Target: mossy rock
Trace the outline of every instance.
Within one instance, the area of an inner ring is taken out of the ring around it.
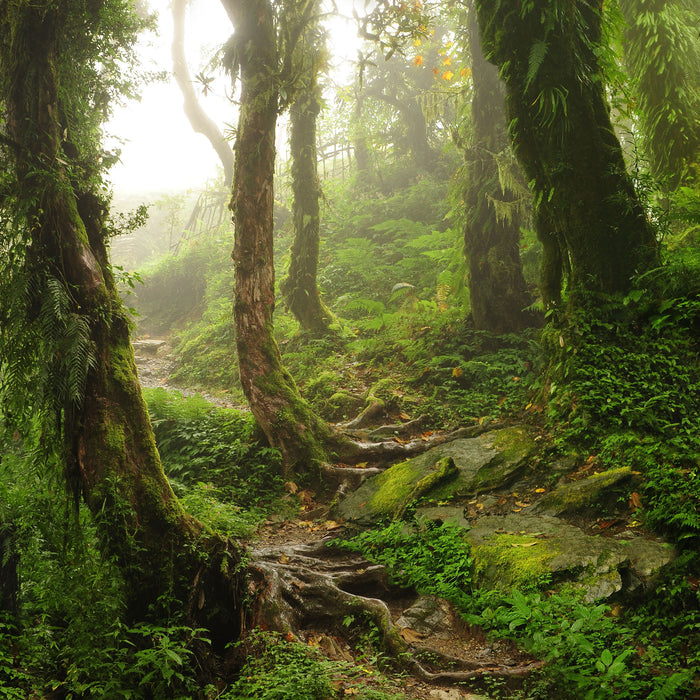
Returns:
[[[589,602],[606,598],[619,592],[630,593],[649,586],[661,569],[675,558],[675,550],[668,544],[659,540],[652,540],[633,533],[624,539],[588,535],[579,528],[553,516],[530,512],[480,518],[467,533],[478,583],[485,588],[539,588],[562,582],[585,591],[584,599]]]
[[[633,477],[634,473],[630,467],[622,467],[592,475],[582,480],[563,484],[541,498],[535,507],[539,511],[554,515],[561,515],[567,513],[572,513],[584,510],[599,502],[612,488]]]
[[[390,517],[400,516],[408,505],[419,500],[447,500],[456,495],[467,495],[496,488],[511,482],[526,464],[535,450],[535,444],[529,433],[522,427],[513,427],[481,435],[476,438],[456,440],[436,447],[418,456],[395,465],[380,474],[365,481],[358,489],[343,500],[334,510],[335,517],[360,524],[368,524]]]

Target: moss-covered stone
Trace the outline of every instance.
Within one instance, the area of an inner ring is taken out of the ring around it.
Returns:
[[[496,533],[490,543],[471,547],[477,581],[492,582],[499,588],[517,588],[521,589],[534,588],[550,582],[552,572],[549,563],[561,551],[555,540],[542,539],[533,534],[524,533]]]
[[[605,493],[615,486],[633,477],[633,470],[629,467],[622,467],[592,475],[582,480],[568,483],[558,487],[543,497],[537,504],[537,510],[557,515],[579,511],[591,506],[604,497]]]

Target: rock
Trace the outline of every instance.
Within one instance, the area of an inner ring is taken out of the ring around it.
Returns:
[[[141,340],[133,340],[132,345],[135,353],[138,354],[153,355],[155,356],[160,348],[166,345],[166,340],[150,339],[143,339]]]
[[[425,636],[438,634],[451,626],[449,603],[441,599],[433,596],[421,596],[414,605],[404,611],[395,624],[400,628],[409,628]]]
[[[409,503],[421,497],[436,500],[446,500],[457,495],[468,495],[497,488],[511,482],[527,464],[536,447],[534,440],[525,428],[518,426],[485,433],[475,438],[455,440],[433,448],[418,456],[395,465],[380,474],[365,481],[358,489],[343,500],[333,511],[334,517],[361,524],[368,524],[387,517],[400,515]]]
[[[479,519],[466,534],[471,545],[477,579],[486,588],[528,587],[570,581],[576,587],[585,589],[585,601],[590,602],[605,599],[618,592],[631,593],[641,587],[649,587],[660,570],[676,557],[672,546],[659,540],[652,540],[636,535],[629,539],[620,539],[588,535],[579,528],[550,515],[529,512],[499,516],[490,516]]]
[[[416,509],[416,514],[418,518],[423,518],[434,522],[443,523],[449,523],[466,528],[472,527],[464,515],[464,508],[460,506],[424,506]]]
[[[559,515],[576,512],[591,506],[602,498],[606,491],[626,480],[631,478],[635,475],[630,467],[623,467],[592,475],[581,480],[563,484],[541,498],[536,505],[536,510],[553,515]]]

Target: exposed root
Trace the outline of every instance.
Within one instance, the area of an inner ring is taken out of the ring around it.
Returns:
[[[389,584],[383,567],[372,564],[359,555],[332,548],[323,540],[307,545],[250,548],[249,591],[252,602],[248,626],[262,626],[303,638],[323,631],[341,635],[349,632],[343,622],[352,616],[360,624],[371,624],[378,631],[381,648],[399,666],[421,681],[440,684],[470,681],[489,676],[508,678],[523,677],[541,666],[541,662],[533,661],[518,665],[500,665],[448,654],[434,648],[411,644],[403,638],[393,619],[389,604],[406,596],[406,592]],[[450,670],[430,671],[420,657],[429,653],[431,666]]]
[[[388,463],[398,459],[404,459],[415,456],[437,446],[457,439],[472,438],[503,426],[502,422],[486,422],[479,425],[463,427],[449,433],[439,433],[406,441],[393,439],[370,442],[371,433],[343,432],[343,426],[336,426],[336,430],[345,438],[342,442],[342,450],[341,459],[350,464],[354,464],[365,461],[377,461],[381,463]],[[383,426],[380,430],[382,434],[393,426]],[[356,439],[359,434],[363,439]],[[345,429],[350,425],[346,424]]]

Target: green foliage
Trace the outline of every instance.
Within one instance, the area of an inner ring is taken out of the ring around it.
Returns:
[[[461,527],[447,523],[439,525],[429,521],[416,523],[410,525],[402,521],[395,521],[382,528],[363,532],[350,539],[334,543],[351,550],[358,551],[371,560],[383,564],[387,569],[392,580],[399,585],[416,588],[419,592],[441,596],[450,601],[463,604],[471,594],[472,564],[469,547]]]
[[[231,686],[220,700],[325,700],[333,694],[333,688],[330,675],[331,665],[312,649],[297,643],[288,641],[281,635],[256,630],[248,639],[241,643],[246,645],[246,662],[240,672],[240,679]]]
[[[255,421],[251,414],[233,409],[219,408],[197,395],[188,398],[159,388],[144,391],[156,438],[157,444],[167,476],[187,487],[194,487],[198,482],[215,484],[217,488],[197,487],[189,496],[191,503],[200,509],[208,510],[206,499],[225,495],[238,506],[249,508],[273,499],[280,494],[279,462],[280,456],[277,451],[261,445]],[[235,520],[235,511],[219,514],[232,525]]]

